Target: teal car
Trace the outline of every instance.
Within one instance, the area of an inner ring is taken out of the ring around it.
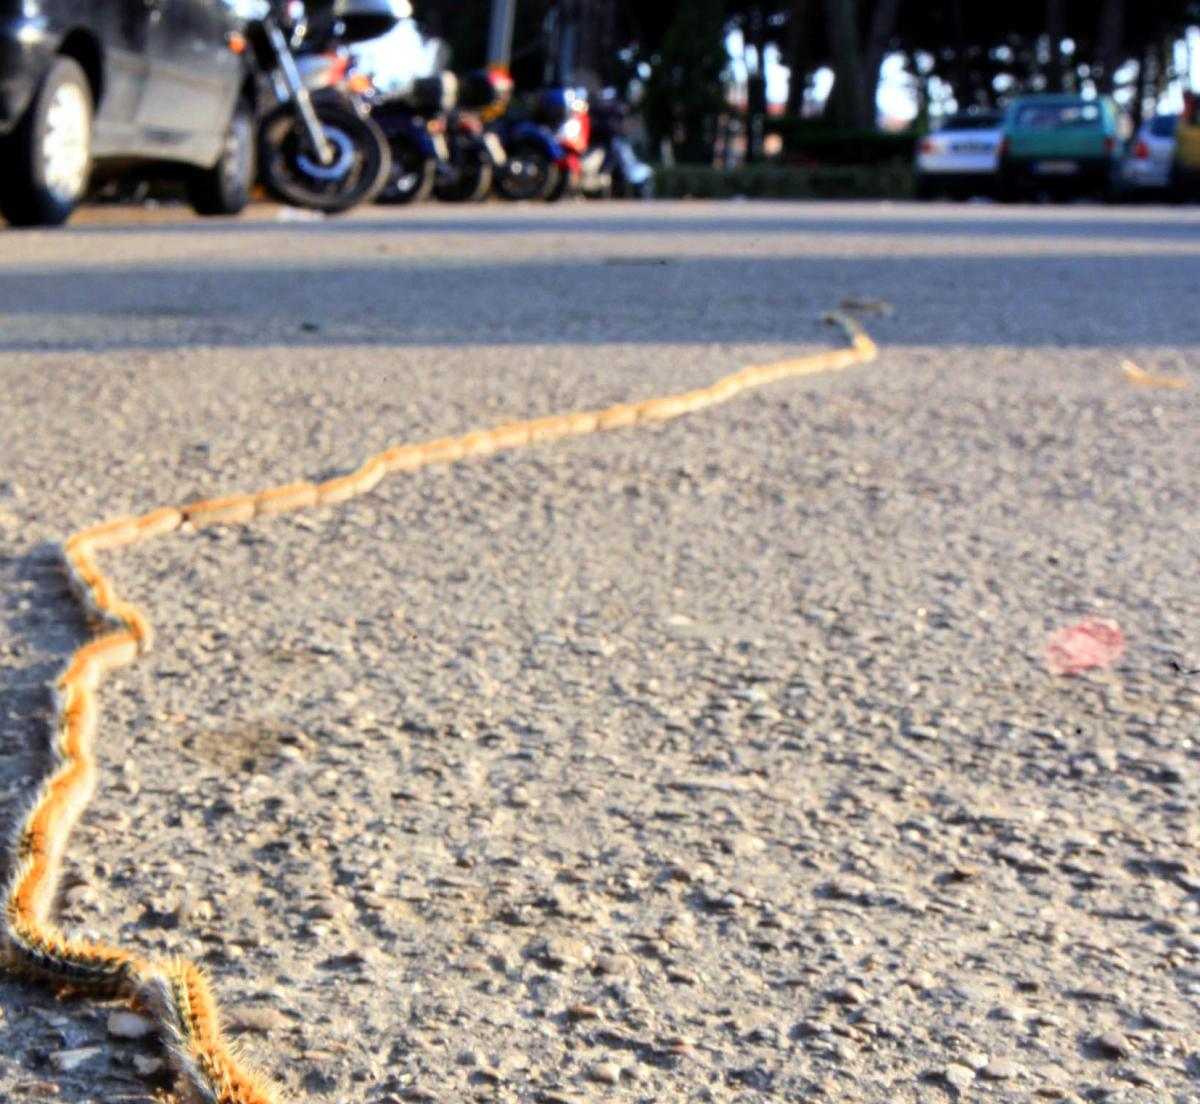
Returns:
[[[1062,94],[1043,94],[1018,97],[1010,104],[1005,114],[999,161],[999,185],[1001,197],[1011,200],[1044,193],[1059,197],[1078,195],[1099,195],[1106,199],[1114,199],[1119,188],[1121,151],[1118,139],[1118,117],[1115,103],[1108,97],[1091,98]]]

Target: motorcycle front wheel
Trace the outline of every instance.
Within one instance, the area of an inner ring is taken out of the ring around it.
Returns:
[[[444,174],[440,174],[434,188],[435,197],[444,202],[467,203],[481,202],[492,188],[494,173],[492,160],[483,149],[468,149],[454,152],[451,164]]]
[[[309,150],[302,121],[291,104],[282,104],[264,116],[260,129],[260,161],[262,181],[270,193],[285,203],[330,213],[341,212],[375,198],[387,182],[390,166],[390,155],[386,138],[375,123],[358,115],[351,105],[324,100],[313,105],[334,155],[328,164],[322,164]]]

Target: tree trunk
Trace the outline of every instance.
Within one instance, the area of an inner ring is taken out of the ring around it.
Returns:
[[[578,17],[579,27],[576,67],[572,80],[595,92],[613,81],[617,49],[616,44],[616,5],[600,0],[582,0]]]
[[[785,47],[785,62],[790,71],[787,108],[789,113],[798,116],[803,114],[804,102],[812,61],[808,42],[809,20],[811,13],[810,0],[790,0],[788,8],[788,26]]]
[[[884,57],[895,30],[902,0],[877,0],[866,41],[863,62],[863,87],[861,98],[868,105],[869,115],[866,125],[873,129],[876,124],[876,101],[881,68]]]
[[[763,155],[763,140],[767,109],[766,81],[764,55],[766,44],[766,22],[761,7],[756,4],[749,11],[743,44],[754,47],[755,63],[753,69],[747,64],[747,163],[761,162]]]
[[[1124,30],[1125,0],[1102,0],[1100,8],[1096,56],[1099,71],[1097,85],[1101,93],[1112,94],[1115,89],[1115,74],[1122,61],[1121,52]]]
[[[1064,91],[1063,72],[1062,43],[1065,36],[1065,0],[1046,0],[1046,22],[1048,45],[1048,60],[1045,72],[1046,82],[1046,90],[1050,92],[1060,92]]]
[[[955,76],[955,98],[960,109],[964,109],[975,104],[977,98],[974,78],[969,57],[969,45],[963,8],[963,0],[952,0],[951,11],[955,58],[954,70]],[[914,68],[916,63],[914,55],[913,62]]]
[[[916,108],[916,115],[914,121],[915,128],[921,133],[928,132],[930,123],[929,114],[929,78],[921,72],[917,57],[917,52],[914,48],[908,52],[906,60],[908,68],[913,77],[915,90]]]
[[[824,117],[832,126],[842,129],[858,129],[872,126],[874,113],[863,101],[864,67],[859,35],[858,0],[824,0],[834,83],[824,109]]]
[[[1134,132],[1138,129],[1144,117],[1144,104],[1150,84],[1150,72],[1154,59],[1154,49],[1152,45],[1145,45],[1141,51],[1138,61],[1138,69],[1133,98],[1130,104],[1130,110]]]

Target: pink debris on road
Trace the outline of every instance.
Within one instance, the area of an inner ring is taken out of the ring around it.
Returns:
[[[1072,625],[1064,627],[1052,633],[1045,644],[1045,658],[1050,671],[1057,675],[1075,675],[1089,669],[1111,666],[1122,653],[1125,642],[1123,631],[1115,620],[1097,617],[1091,617]]]

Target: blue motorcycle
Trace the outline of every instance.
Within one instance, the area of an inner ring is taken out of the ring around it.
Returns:
[[[405,94],[373,102],[370,117],[384,131],[391,153],[392,169],[378,200],[383,203],[402,204],[421,202],[430,196],[438,179],[439,167],[450,161],[450,153],[446,139],[446,117],[455,105],[457,88],[453,73],[442,74],[416,80]]]
[[[559,190],[565,174],[570,172],[569,154],[547,125],[533,119],[517,119],[501,118],[490,128],[504,147],[506,162],[496,181],[496,191],[504,198],[511,200],[539,200],[548,198]]]

